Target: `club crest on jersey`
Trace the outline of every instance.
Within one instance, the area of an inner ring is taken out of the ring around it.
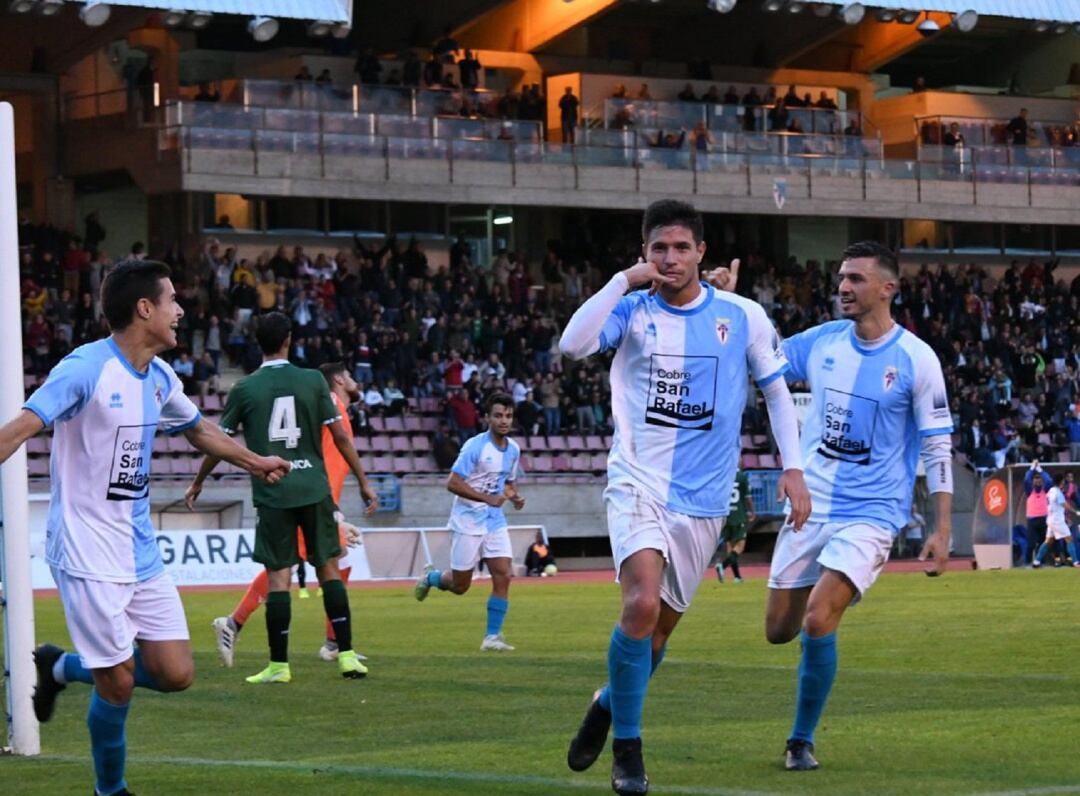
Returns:
[[[160,385],[155,386],[155,400],[159,407],[163,404],[164,397],[163,395],[163,391]]]
[[[888,366],[885,370],[884,375],[884,390],[889,391],[893,388],[898,378],[898,371],[896,367],[892,366]]]
[[[720,343],[726,345],[729,341],[731,330],[731,319],[726,318],[716,319],[716,333]]]

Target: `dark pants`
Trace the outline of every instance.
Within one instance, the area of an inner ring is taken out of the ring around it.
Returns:
[[[1038,548],[1045,540],[1047,529],[1046,517],[1027,517],[1027,531],[1028,551],[1029,559],[1024,563],[1031,563],[1030,557],[1034,555]]]

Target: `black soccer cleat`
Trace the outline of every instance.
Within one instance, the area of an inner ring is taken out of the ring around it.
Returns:
[[[801,740],[791,738],[786,744],[784,767],[786,771],[806,771],[818,769],[819,765],[813,754],[814,744]]]
[[[648,778],[645,770],[642,752],[642,743],[640,738],[628,739],[620,739],[616,738],[613,742],[612,789],[621,796],[643,796],[648,793]]]
[[[594,698],[576,734],[570,743],[567,754],[567,764],[570,769],[578,772],[586,770],[596,761],[603,750],[612,720],[611,713],[601,706],[598,698]]]
[[[57,695],[66,688],[66,684],[58,682],[53,675],[53,669],[56,661],[64,654],[64,650],[52,644],[42,644],[35,648],[33,654],[37,675],[37,683],[32,696],[33,709],[37,720],[42,723],[49,721],[54,711]]]

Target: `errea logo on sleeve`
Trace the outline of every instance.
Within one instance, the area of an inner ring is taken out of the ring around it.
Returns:
[[[123,404],[122,395],[118,392],[114,392],[110,397],[109,407],[113,409],[123,409]]]

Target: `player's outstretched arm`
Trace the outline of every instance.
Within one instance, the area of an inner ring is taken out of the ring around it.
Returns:
[[[202,483],[219,461],[223,459],[243,469],[259,479],[271,484],[277,483],[289,472],[290,466],[288,462],[278,457],[263,457],[240,445],[216,426],[203,418],[193,427],[184,432],[185,436],[194,447],[204,453],[206,457],[193,483],[189,488],[186,500],[190,508],[201,489]]]
[[[935,501],[935,531],[928,538],[919,556],[919,561],[927,561],[932,555],[933,563],[924,570],[928,576],[939,576],[945,572],[950,554],[952,498],[951,492],[937,492],[933,494]]]
[[[471,486],[466,480],[456,473],[452,472],[448,479],[447,486],[448,491],[458,496],[474,501],[486,503],[495,508],[499,508],[506,502],[507,498],[505,494],[489,494],[478,490]]]
[[[0,428],[0,464],[6,461],[26,441],[45,427],[40,417],[31,411],[23,409],[16,417]]]
[[[340,420],[329,425],[330,431],[336,447],[347,463],[358,481],[362,498],[366,505],[366,514],[370,515],[378,509],[378,496],[368,480],[352,440],[345,431],[343,424]]]
[[[579,307],[567,324],[559,341],[560,353],[573,359],[582,359],[599,351],[601,334],[608,319],[627,290],[650,284],[654,290],[661,284],[672,282],[674,278],[662,275],[655,264],[640,259],[636,265],[614,275],[606,285]]]
[[[796,531],[800,530],[811,514],[811,498],[803,476],[803,461],[799,442],[797,418],[790,392],[783,378],[777,378],[762,387],[762,393],[765,398],[771,429],[785,467],[778,485],[778,501],[789,500],[791,508],[790,519]]]
[[[511,481],[507,481],[504,486],[504,490],[503,494],[510,500],[516,510],[521,510],[525,504],[525,498],[517,491],[515,483]]]

